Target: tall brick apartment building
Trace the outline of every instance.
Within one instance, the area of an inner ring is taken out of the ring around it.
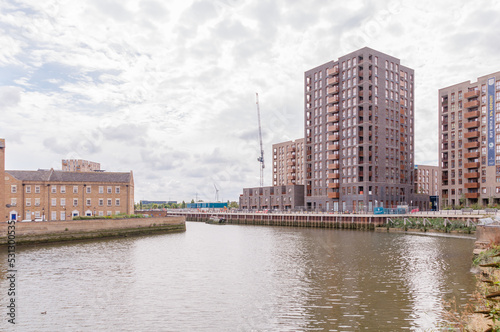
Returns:
[[[134,184],[132,171],[128,172],[74,172],[54,170],[21,171],[17,170],[4,170],[5,150],[5,141],[0,141],[4,144],[0,151],[0,174],[2,178],[0,196],[2,211],[6,219],[25,220],[43,219],[48,220],[65,220],[70,219],[74,216],[90,216],[94,215],[103,216],[123,213],[130,214],[134,212]]]
[[[305,203],[307,208],[340,211],[352,211],[371,210],[375,206],[391,206],[404,203],[413,205],[414,171],[414,70],[400,64],[400,60],[396,58],[369,48],[363,48],[305,72],[304,83],[305,143]]]
[[[500,72],[490,74],[480,77],[473,84],[469,81],[453,85],[439,90],[439,156],[442,175],[441,197],[443,206],[450,205],[457,205],[464,201],[468,204],[478,203],[484,205],[491,203],[500,203]]]
[[[296,139],[296,140],[273,144],[273,184],[274,186],[291,184],[302,185],[304,184],[304,138]]]

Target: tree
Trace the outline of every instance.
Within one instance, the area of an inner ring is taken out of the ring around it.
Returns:
[[[231,201],[233,202],[228,203],[228,208],[237,208],[235,209],[239,208],[239,204],[235,201]]]
[[[154,203],[154,205],[153,203],[151,208],[153,209],[157,209],[158,208],[158,204]]]
[[[186,208],[186,204],[185,201],[182,201],[181,208],[184,208],[182,209]]]
[[[193,198],[191,201],[191,204],[195,203],[195,200]]]

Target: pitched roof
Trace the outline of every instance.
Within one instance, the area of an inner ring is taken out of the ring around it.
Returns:
[[[131,180],[131,172],[78,172],[58,171],[52,170],[24,171],[8,170],[4,171],[19,180],[24,181],[37,181],[60,182],[68,182],[72,183],[77,182],[104,182],[125,183],[129,183]]]

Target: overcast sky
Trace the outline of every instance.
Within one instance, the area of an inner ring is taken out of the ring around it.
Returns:
[[[438,89],[500,70],[500,1],[401,1],[252,1],[248,0],[178,1],[83,0],[79,1],[0,0],[0,136],[6,139],[7,152],[6,169],[31,170],[42,168],[61,169],[61,159],[76,158],[100,162],[103,169],[110,171],[133,171],[135,179],[135,200],[168,200],[215,199],[214,182],[220,188],[219,197],[225,200],[237,200],[242,188],[259,186],[259,147],[255,93],[259,92],[265,155],[268,166],[265,170],[265,185],[271,185],[271,148],[273,143],[303,137],[303,76],[305,71],[365,46],[400,58],[402,64],[415,70],[416,164],[438,164]]]

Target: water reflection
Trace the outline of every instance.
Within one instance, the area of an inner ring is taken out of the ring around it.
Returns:
[[[435,327],[438,322],[443,299],[457,295],[462,302],[473,289],[473,277],[469,272],[473,241],[468,239],[433,238],[421,236],[355,231],[243,226],[219,226],[188,222],[186,233],[37,247],[23,247],[18,254],[20,271],[19,320],[23,331],[83,331],[106,330],[137,331],[151,330],[160,331],[328,331],[424,329]],[[5,271],[6,256],[4,252],[0,256],[0,268]],[[4,308],[6,294],[1,293],[1,301]],[[2,279],[1,286],[4,290],[6,282]]]

